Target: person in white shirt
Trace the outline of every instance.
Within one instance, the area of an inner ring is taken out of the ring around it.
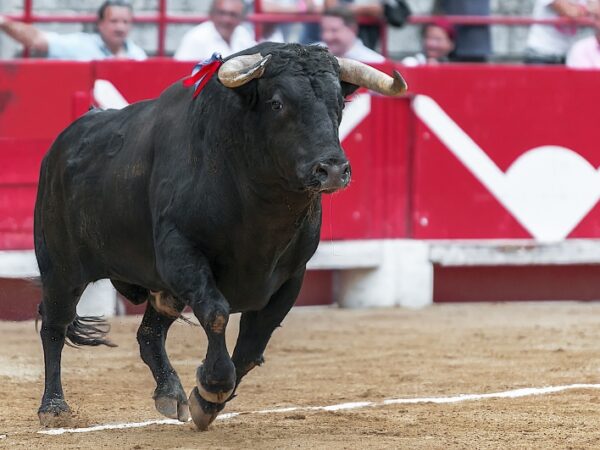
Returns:
[[[366,47],[358,36],[358,24],[355,15],[349,8],[342,6],[338,6],[324,10],[320,22],[321,30],[321,44],[326,46],[335,56],[353,59],[366,63],[381,63],[386,60],[382,55]]]
[[[30,24],[12,20],[6,16],[0,15],[0,30],[32,51],[35,56],[44,56],[53,59],[87,61],[114,58],[125,58],[139,60],[144,60],[147,56],[144,50],[134,43],[129,37],[133,22],[133,12],[131,4],[125,0],[105,0],[98,9],[96,27],[98,33],[78,33],[60,34],[43,31]]]
[[[595,34],[577,42],[572,46],[567,55],[566,62],[567,67],[575,69],[600,69],[600,1],[597,0],[589,4],[590,11],[593,17]]]
[[[566,53],[576,38],[578,22],[589,17],[590,12],[587,6],[589,0],[536,0],[533,13],[533,19],[545,19],[568,18],[572,20],[572,24],[556,26],[552,25],[535,24],[530,27],[525,56],[525,64],[564,64]]]
[[[196,61],[208,59],[214,53],[220,53],[223,58],[257,44],[254,38],[248,30],[241,25],[244,15],[244,4],[242,0],[214,0],[211,6],[209,15],[210,20],[193,28],[185,34],[173,58],[179,60],[191,60]]]
[[[323,0],[261,0],[262,13],[289,14],[306,14],[304,13],[314,14],[321,13]],[[300,31],[300,37],[304,34],[307,27],[319,26],[314,23],[303,23],[299,28],[296,24],[284,23],[262,23],[262,41],[281,42],[293,42],[297,40],[298,31]],[[318,32],[315,41],[319,41]]]

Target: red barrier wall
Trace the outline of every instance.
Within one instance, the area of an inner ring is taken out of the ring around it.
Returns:
[[[49,139],[34,139],[0,138],[0,250],[27,249],[33,248],[33,206],[35,201],[40,162],[51,142]]]
[[[408,98],[392,99],[372,96],[369,113],[343,142],[353,164],[353,181],[350,189],[325,199],[323,239],[410,237],[427,239],[448,238],[529,238],[531,234],[481,181],[447,147],[430,127],[414,116]],[[600,127],[596,126],[596,110],[600,100],[600,79],[595,72],[570,71],[564,68],[541,68],[474,66],[465,65],[401,69],[411,86],[411,92],[431,97],[464,132],[477,143],[501,172],[505,172],[525,153],[545,145],[561,146],[581,156],[594,168],[600,165]],[[31,248],[31,241],[13,236],[21,230],[29,232],[32,184],[35,180],[40,157],[53,139],[72,119],[88,109],[94,79],[110,80],[129,102],[153,97],[171,83],[189,73],[192,64],[157,59],[146,62],[107,61],[88,63],[37,61],[7,62],[0,64],[0,191],[1,196],[0,249]],[[594,237],[600,234],[600,212],[596,205],[570,233],[570,237]],[[14,212],[8,200],[18,199]]]
[[[486,153],[502,172],[506,172],[516,160],[530,150],[547,145],[562,146],[585,158],[594,171],[600,164],[600,130],[597,111],[600,100],[600,78],[597,72],[575,71],[563,68],[500,67],[468,65],[418,68],[406,72],[411,91],[432,97],[442,108]],[[413,150],[413,237],[420,239],[457,238],[531,238],[531,234],[447,148],[422,121],[417,121]],[[597,206],[569,233],[569,237],[600,237],[600,211]],[[549,196],[554,195],[551,188],[558,173],[548,173],[546,177],[533,177],[522,195],[528,195],[527,190],[542,189],[541,183],[548,182]],[[547,218],[559,221],[561,212],[557,209],[557,216]],[[547,208],[554,207],[550,201]]]
[[[398,238],[433,239],[492,239],[533,238],[537,239],[592,238],[600,237],[600,185],[596,168],[600,165],[600,129],[597,125],[597,106],[600,102],[600,77],[597,72],[572,71],[565,68],[547,68],[451,65],[435,67],[399,68],[409,83],[411,95],[398,99],[371,96],[366,114],[342,142],[353,165],[353,182],[346,191],[325,198],[322,237],[326,240]],[[40,160],[56,135],[77,116],[86,111],[91,101],[91,90],[96,79],[110,80],[129,102],[155,97],[166,87],[191,72],[192,64],[158,59],[144,62],[109,61],[88,63],[25,61],[0,63],[0,250],[32,249],[32,215]],[[474,274],[470,272],[437,268],[435,294],[437,300],[455,299]],[[474,291],[472,298],[479,298],[493,283],[484,277],[480,279],[487,287]],[[319,275],[331,285],[330,271]],[[355,114],[350,104],[344,114]],[[391,65],[382,68],[389,73]]]
[[[410,98],[394,99],[375,96],[371,100],[368,114],[342,142],[353,164],[353,180],[350,189],[324,199],[323,239],[340,239],[411,237],[420,239],[457,238],[536,238],[506,206],[440,139],[411,109]],[[564,68],[465,66],[401,68],[413,93],[430,97],[485,153],[502,174],[522,156],[544,145],[561,146],[584,158],[594,170],[600,163],[600,127],[596,126],[596,110],[600,100],[600,77],[594,72],[571,71]],[[88,63],[33,61],[7,62],[0,65],[0,249],[30,248],[32,201],[40,158],[56,135],[75,117],[85,111],[90,104],[93,81],[100,78],[111,81],[129,102],[154,97],[171,83],[189,73],[192,64],[161,59],[144,62],[107,61]],[[571,237],[595,237],[600,235],[600,211],[594,201],[594,206],[567,235]],[[552,185],[553,176],[551,172],[545,181]],[[541,182],[531,181],[538,188]]]
[[[323,196],[323,215],[322,238],[326,240],[340,240],[408,236],[409,180],[410,143],[409,136],[411,131],[409,125],[412,115],[408,99],[390,99],[382,97],[371,97],[371,113],[348,136],[342,143],[352,166],[352,181],[350,187],[343,191],[330,196]]]

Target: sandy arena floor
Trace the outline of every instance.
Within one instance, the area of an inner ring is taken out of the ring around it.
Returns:
[[[245,412],[291,406],[323,406],[349,402],[491,393],[520,388],[600,382],[600,303],[479,304],[439,305],[418,311],[400,309],[357,311],[328,308],[296,308],[273,337],[266,354],[266,363],[246,377],[236,397],[223,412]],[[0,448],[108,448],[149,449],[160,448],[267,449],[300,448],[346,449],[369,448],[445,449],[450,448],[488,449],[507,448],[600,448],[600,389],[585,388],[544,395],[476,400],[447,404],[401,404],[335,411],[295,411],[287,413],[245,414],[226,420],[217,420],[208,432],[198,433],[192,425],[153,425],[148,427],[50,436],[41,434],[36,414],[42,390],[42,349],[32,322],[12,323],[0,322],[0,437]],[[154,384],[149,371],[139,358],[135,337],[139,316],[114,320],[111,336],[119,348],[65,348],[63,359],[63,379],[67,401],[75,412],[73,426],[81,426],[160,419],[151,399]],[[205,338],[200,329],[179,322],[173,326],[168,344],[171,358],[188,393],[193,386],[194,372],[205,352]],[[233,317],[229,329],[231,351],[238,318]]]

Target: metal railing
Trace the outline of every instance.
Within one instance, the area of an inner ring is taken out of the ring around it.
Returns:
[[[563,18],[555,19],[535,19],[524,16],[444,16],[450,23],[458,25],[487,25],[526,26],[534,24],[593,26],[592,20],[584,19],[576,22],[572,20]],[[157,56],[165,56],[165,46],[167,26],[175,24],[197,24],[210,19],[206,14],[190,15],[167,14],[167,0],[158,0],[158,10],[156,14],[135,14],[135,23],[154,24],[158,27],[157,40]],[[320,14],[292,13],[262,13],[261,0],[255,0],[255,12],[248,15],[245,20],[255,25],[257,39],[261,38],[262,32],[261,25],[276,23],[314,23],[320,20]],[[23,13],[19,15],[8,15],[11,19],[18,20],[28,23],[94,23],[97,19],[96,14],[70,15],[34,14],[34,0],[23,0]],[[380,24],[382,53],[387,57],[387,29],[385,22],[371,17],[361,17],[359,22],[363,24]],[[439,17],[431,15],[412,15],[409,19],[408,24],[426,24]]]

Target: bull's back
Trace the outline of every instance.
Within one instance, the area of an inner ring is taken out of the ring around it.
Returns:
[[[143,102],[131,106],[123,110],[91,111],[68,127],[55,141],[43,161],[36,207],[36,250],[39,242],[44,242],[52,256],[69,260],[86,261],[88,271],[92,277],[109,275],[106,270],[119,272],[118,264],[114,267],[113,262],[129,258],[138,258],[151,252],[151,236],[147,194],[148,179],[152,163],[151,128],[152,102]]]

